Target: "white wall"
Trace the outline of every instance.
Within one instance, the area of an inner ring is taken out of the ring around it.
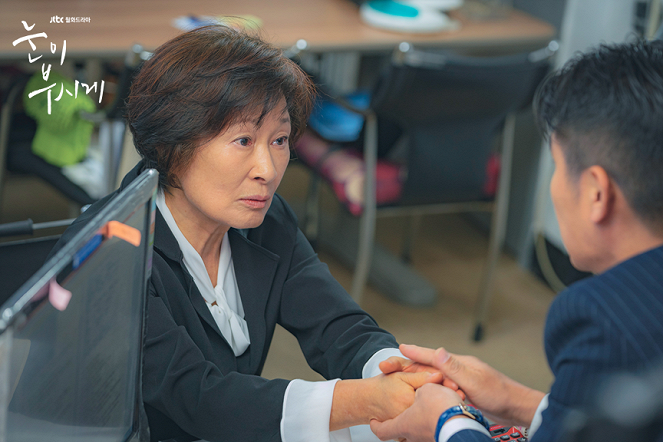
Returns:
[[[630,35],[633,21],[634,0],[567,0],[560,36],[560,48],[557,55],[557,65],[560,66],[578,51],[584,51],[602,42],[610,43],[623,41]],[[538,187],[538,194],[533,229],[536,234],[542,230],[546,237],[558,247],[564,249],[549,192],[549,184],[553,171],[553,163],[547,144],[543,149],[541,157]]]

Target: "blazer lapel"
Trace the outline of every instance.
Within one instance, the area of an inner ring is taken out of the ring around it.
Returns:
[[[192,277],[184,266],[182,253],[176,240],[159,210],[157,208],[155,223],[155,247],[163,253],[168,258],[179,263],[187,283],[188,287],[188,296],[195,309],[200,316],[226,343],[231,350],[230,346],[221,333],[219,328],[196,285]]]
[[[247,324],[251,343],[249,347],[251,358],[251,367],[256,367],[260,362],[265,343],[266,328],[265,319],[265,311],[276,269],[279,260],[279,256],[261,247],[244,237],[241,233],[234,229],[230,229],[228,236],[230,241],[234,269]]]
[[[260,362],[266,336],[265,310],[278,262],[279,256],[252,242],[236,229],[230,229],[228,235],[230,242],[234,268],[243,308],[249,331],[250,345],[251,366],[256,367]],[[186,269],[182,261],[182,253],[176,240],[163,217],[157,209],[155,236],[155,247],[170,259],[179,262],[187,280],[189,288],[188,294],[192,304],[200,317],[218,334],[232,353],[232,349],[221,333],[219,328],[197,287],[192,277]]]

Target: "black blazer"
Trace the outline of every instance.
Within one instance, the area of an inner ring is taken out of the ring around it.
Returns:
[[[326,264],[321,263],[297,225],[295,215],[282,198],[276,194],[262,224],[258,228],[242,230],[230,229],[228,236],[231,245],[237,281],[248,327],[251,343],[244,354],[236,358],[231,348],[221,334],[203,298],[182,262],[182,252],[161,214],[156,213],[153,264],[148,297],[147,337],[144,351],[143,394],[152,440],[267,441],[280,441],[280,424],[284,394],[289,381],[264,379],[260,377],[277,322],[296,337],[310,366],[326,378],[361,378],[363,365],[378,349],[398,347],[395,338],[377,326],[374,320],[359,307],[331,275]],[[91,206],[64,234],[56,249],[70,238],[115,195],[137,177],[145,166],[140,162],[124,179],[119,190]]]
[[[619,372],[636,373],[659,367],[663,359],[663,247],[658,247],[628,260],[599,275],[578,282],[559,294],[552,304],[547,317],[544,338],[547,357],[555,379],[550,392],[548,408],[543,412],[541,425],[530,442],[547,442],[559,440],[563,433],[564,418],[570,409],[587,405],[605,376]],[[451,437],[448,442],[490,442],[490,438],[476,431],[464,430]]]

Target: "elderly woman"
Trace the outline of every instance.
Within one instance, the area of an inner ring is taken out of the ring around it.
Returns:
[[[426,382],[440,381],[439,374],[405,373],[378,376],[380,362],[399,353],[396,341],[354,303],[317,257],[298,227],[295,216],[284,200],[275,194],[289,161],[292,144],[305,128],[315,89],[307,76],[278,50],[259,39],[219,25],[185,33],[159,47],[136,76],[127,105],[127,117],[141,161],[123,180],[122,190],[145,168],[155,168],[160,174],[155,230],[153,267],[149,287],[147,330],[144,355],[143,392],[152,440],[291,441],[320,441],[348,438],[335,430],[393,417],[412,403],[415,389]],[[277,323],[296,336],[310,366],[331,381],[319,382],[268,380],[260,376]],[[89,208],[86,218],[102,209],[108,197]],[[76,223],[65,235],[66,239],[83,223]]]

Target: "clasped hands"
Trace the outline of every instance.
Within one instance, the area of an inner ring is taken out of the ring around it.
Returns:
[[[447,352],[442,348],[435,350],[409,345],[401,345],[400,350],[409,360],[397,357],[388,358],[379,365],[386,379],[395,374],[406,375],[412,373],[416,373],[418,384],[413,386],[416,391],[411,405],[404,409],[402,400],[398,405],[403,411],[394,418],[372,417],[370,421],[371,429],[381,440],[395,439],[410,442],[429,442],[434,440],[435,427],[440,416],[447,409],[459,404],[466,399],[482,411],[487,418],[495,422],[510,425],[529,426],[544,393],[529,388],[511,379],[474,357],[455,355]],[[388,410],[393,413],[399,409]]]

